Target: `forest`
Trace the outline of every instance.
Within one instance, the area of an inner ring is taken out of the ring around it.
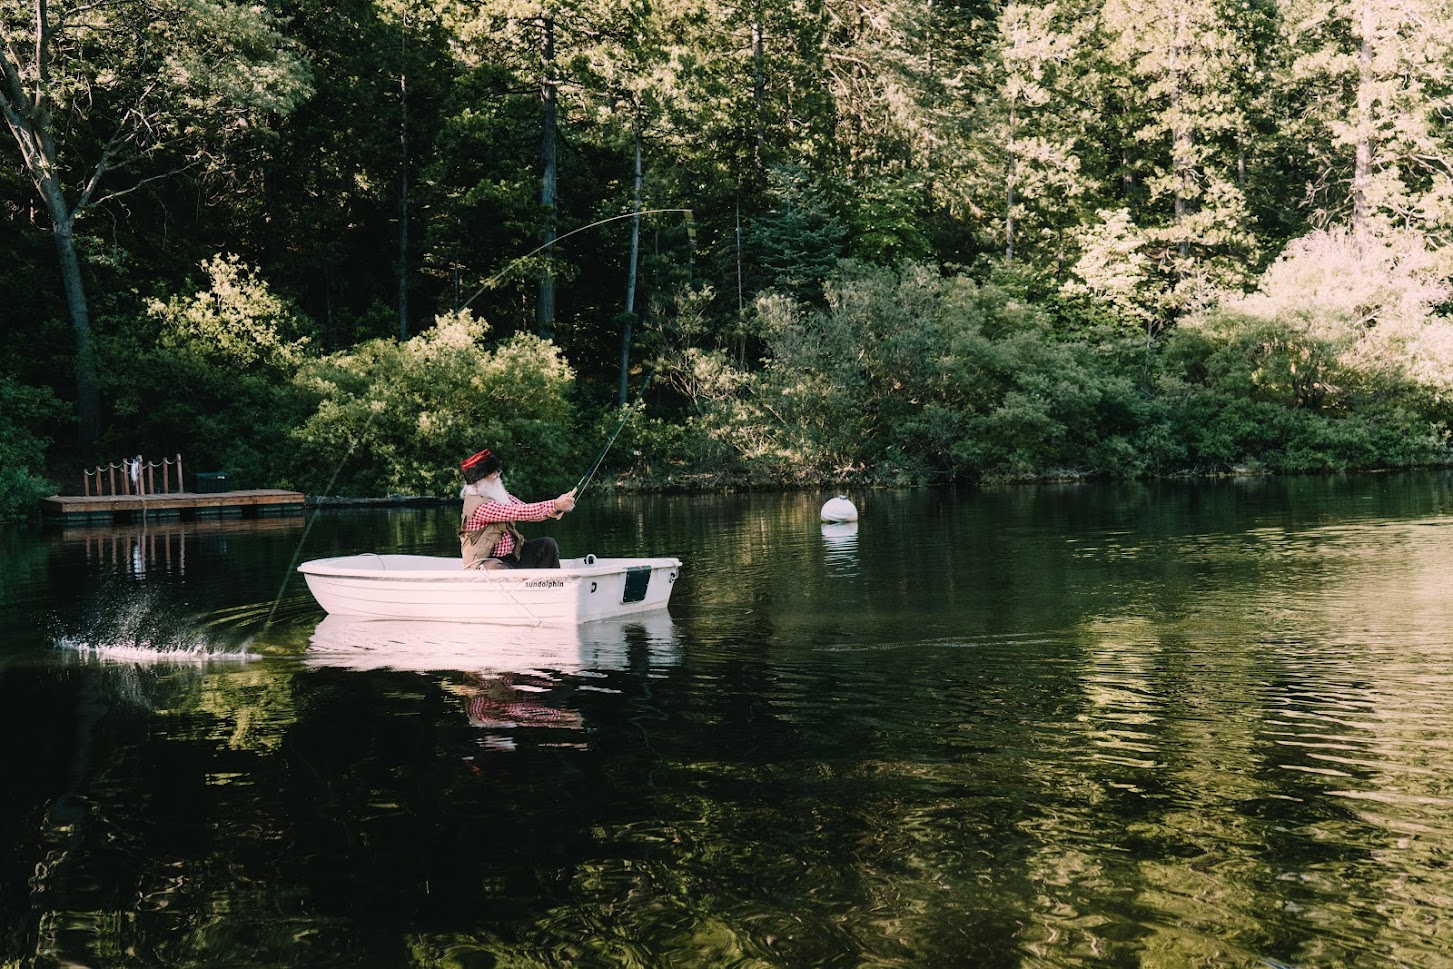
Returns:
[[[460,458],[486,446],[506,454],[518,493],[571,484],[618,425],[624,428],[598,478],[602,487],[657,489],[840,487],[1412,468],[1452,464],[1453,7],[1427,0],[361,0],[0,0],[0,214],[0,520],[31,517],[40,496],[79,491],[81,468],[130,456],[184,456],[189,468],[225,470],[237,487],[293,487],[314,495],[454,495]]]

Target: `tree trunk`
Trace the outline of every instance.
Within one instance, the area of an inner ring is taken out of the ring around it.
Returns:
[[[1192,151],[1192,141],[1190,133],[1185,128],[1178,128],[1171,133],[1174,145],[1174,162],[1178,176],[1176,193],[1174,199],[1174,218],[1177,234],[1177,252],[1182,261],[1189,256],[1189,241],[1186,225],[1190,209],[1190,195],[1192,190],[1193,174],[1190,159]],[[1183,271],[1183,266],[1178,273]]]
[[[1358,74],[1355,163],[1352,181],[1352,226],[1354,238],[1360,243],[1365,239],[1370,212],[1367,189],[1372,173],[1372,145],[1373,133],[1372,114],[1374,94],[1374,79],[1372,70],[1375,17],[1372,1],[1365,0],[1361,5],[1359,31],[1361,35],[1358,62]]]
[[[935,186],[934,175],[935,158],[934,153],[935,139],[931,137],[921,139],[924,154],[923,165],[923,201],[926,209],[932,207]],[[935,51],[934,43],[939,37],[935,24],[934,0],[927,0],[925,5],[926,17],[925,21],[931,28],[925,32],[925,75],[930,78],[936,78]],[[938,106],[938,88],[925,88],[930,114],[936,114]]]
[[[50,111],[43,97],[45,83],[37,84],[34,100],[21,80],[18,60],[12,60],[10,49],[1,54],[5,88],[0,94],[0,111],[19,148],[27,174],[31,177],[45,206],[57,249],[60,275],[75,340],[75,366],[78,443],[83,454],[94,454],[100,434],[100,410],[94,342],[81,262],[74,243],[73,226],[79,206],[73,208],[67,200],[58,173],[64,169],[57,158]],[[48,80],[49,66],[45,56],[51,28],[45,3],[36,3],[34,72]]]
[[[643,182],[640,114],[638,108],[634,120],[634,176],[633,213],[625,308],[625,315],[620,352],[620,370],[617,400],[619,406],[625,406],[628,396],[629,365],[634,317],[639,254],[641,199]]]
[[[1005,255],[1006,263],[1012,263],[1014,259],[1014,207],[1016,199],[1016,181],[1017,169],[1016,148],[1016,131],[1017,113],[1015,100],[1011,98],[1009,112],[1006,183],[1005,228]]]
[[[765,117],[764,30],[761,17],[761,3],[755,3],[753,10],[752,33],[753,70],[754,85],[753,90],[754,118],[754,175],[760,180],[762,172],[765,138]]]
[[[76,353],[75,369],[77,398],[78,442],[84,454],[94,454],[100,434],[100,415],[99,394],[96,382],[96,363],[91,323],[81,264],[74,242],[71,219],[52,210],[51,215],[63,286],[75,339]]]
[[[553,324],[555,320],[555,283],[553,269],[553,245],[556,235],[557,146],[556,89],[553,77],[554,39],[554,20],[547,16],[542,22],[542,73],[541,92],[543,112],[541,153],[542,157],[541,204],[544,213],[545,225],[543,233],[545,268],[540,280],[536,310],[537,329],[542,338],[549,339],[553,337]]]
[[[1177,269],[1178,279],[1184,272],[1184,262],[1189,254],[1189,242],[1186,229],[1192,186],[1193,145],[1191,134],[1186,125],[1182,108],[1184,94],[1185,72],[1181,66],[1182,45],[1187,42],[1186,16],[1183,10],[1177,15],[1177,28],[1171,51],[1170,68],[1173,75],[1172,109],[1176,122],[1171,131],[1172,145],[1172,162],[1176,178],[1176,190],[1173,202],[1177,242],[1177,252],[1181,262]]]
[[[407,13],[401,23],[400,55],[400,144],[401,150],[399,182],[400,186],[399,206],[397,310],[400,341],[407,341],[410,336],[408,305],[409,301],[408,268],[409,236],[409,144],[406,52],[407,32]]]
[[[336,328],[334,306],[332,295],[333,283],[333,273],[330,259],[325,261],[322,267],[322,274],[324,305],[324,346],[325,352],[331,352],[339,347],[340,342]]]
[[[741,190],[738,186],[734,201],[734,221],[736,284],[738,300],[738,310],[739,318],[744,312],[744,281],[743,258],[743,241],[741,219]]]
[[[100,409],[93,335],[81,262],[75,246],[73,230],[75,213],[65,199],[63,190],[53,173],[59,169],[49,151],[42,149],[44,159],[39,176],[36,180],[51,223],[59,261],[59,270],[75,341],[75,370],[77,401],[78,443],[84,454],[94,454],[100,434]],[[43,134],[35,140],[38,145],[49,145],[49,134]]]

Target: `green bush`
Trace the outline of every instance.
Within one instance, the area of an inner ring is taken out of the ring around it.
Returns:
[[[742,459],[780,480],[832,479],[855,475],[891,482],[960,477],[1016,479],[1055,473],[1134,475],[1144,472],[1148,462],[1132,442],[1148,408],[1125,369],[1122,333],[1109,335],[1104,345],[1055,335],[1048,322],[1018,291],[911,263],[896,271],[846,262],[826,288],[827,308],[822,311],[779,295],[759,302],[771,356],[738,404],[736,439],[756,444]]]
[[[1294,473],[1439,465],[1448,462],[1447,433],[1425,388],[1380,367],[1365,369],[1340,334],[1314,334],[1298,321],[1290,323],[1231,314],[1214,314],[1170,333],[1161,358],[1162,374],[1158,388],[1175,438],[1185,442],[1186,469],[1199,472],[1250,469]]]
[[[315,405],[295,387],[293,377],[310,352],[307,322],[289,302],[273,294],[254,271],[233,257],[219,256],[203,264],[208,286],[190,295],[152,301],[144,318],[114,322],[104,348],[107,360],[105,390],[116,423],[106,446],[121,453],[140,453],[157,458],[181,453],[187,469],[227,471],[237,487],[272,486],[284,475],[290,431]]]
[[[949,348],[951,399],[963,414],[962,431],[952,451],[963,471],[981,478],[1030,478],[1047,473],[1134,476],[1146,471],[1146,461],[1131,442],[1145,418],[1145,406],[1132,379],[1122,371],[1118,354],[1097,352],[1096,346],[1082,339],[1058,339],[1042,317],[1008,293],[993,287],[979,287],[976,314],[962,316]]]
[[[56,486],[41,475],[49,439],[37,433],[37,428],[52,427],[64,419],[65,408],[48,389],[27,386],[0,375],[0,521],[16,521],[36,516],[39,500],[56,492]]]
[[[450,496],[460,488],[459,461],[485,446],[502,455],[511,492],[532,499],[537,493],[554,495],[573,484],[580,471],[570,396],[575,375],[553,343],[521,333],[491,350],[482,345],[487,326],[466,311],[440,317],[436,326],[404,343],[384,338],[304,364],[297,378],[298,388],[318,401],[316,409],[291,432],[289,484],[314,494]]]

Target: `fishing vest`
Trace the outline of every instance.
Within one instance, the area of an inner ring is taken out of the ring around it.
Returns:
[[[510,534],[514,539],[514,546],[507,557],[518,560],[524,539],[512,522],[492,522],[479,529],[470,529],[466,527],[471,514],[487,500],[479,495],[465,494],[460,527],[458,531],[464,569],[476,569],[487,567],[486,562],[493,557],[494,548],[505,534]]]

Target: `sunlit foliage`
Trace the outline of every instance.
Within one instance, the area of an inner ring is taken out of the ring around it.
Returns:
[[[316,410],[291,432],[298,459],[292,482],[314,493],[430,495],[444,497],[458,492],[460,460],[485,446],[503,455],[509,488],[523,495],[564,484],[573,470],[572,407],[569,396],[575,374],[555,345],[528,334],[518,334],[493,349],[485,346],[486,324],[467,311],[441,316],[434,327],[404,343],[383,338],[304,364],[297,383],[318,399]]]
[[[255,268],[234,255],[218,255],[202,263],[203,283],[186,294],[151,301],[141,318],[107,322],[115,332],[102,344],[102,386],[113,412],[137,425],[126,437],[112,435],[119,453],[143,453],[154,458],[179,454],[191,470],[227,470],[238,487],[259,487],[275,482],[281,471],[289,427],[300,419],[306,404],[292,389],[291,380],[298,366],[313,350],[309,322],[288,299],[274,292]]]
[[[288,302],[271,291],[254,267],[245,266],[236,255],[218,255],[201,266],[209,281],[209,287],[190,296],[152,301],[147,310],[161,325],[159,341],[163,347],[193,352],[219,365],[246,368],[262,365],[285,370],[296,366],[307,355],[309,343],[305,322]]]
[[[1383,283],[1382,303],[1359,304],[1363,313],[1382,307],[1385,326],[1352,326],[1349,305],[1326,296],[1297,315],[1286,305],[1262,318],[1252,312],[1305,289],[1282,278],[1320,263],[1297,250],[1268,278],[1267,291],[1229,308],[1203,314],[1153,341],[1131,329],[1083,324],[1076,337],[1055,333],[1049,317],[1012,284],[984,283],[919,265],[894,271],[846,263],[828,285],[825,309],[777,295],[757,303],[769,351],[759,371],[735,369],[723,354],[684,357],[682,386],[696,392],[697,428],[730,453],[740,476],[773,482],[985,480],[1264,471],[1317,471],[1442,464],[1450,458],[1442,387],[1407,362],[1433,358],[1444,340],[1442,324],[1426,317],[1427,302],[1438,290]],[[1423,306],[1416,327],[1400,322],[1394,309],[1410,300]],[[1448,373],[1450,368],[1429,365],[1426,373]]]
[[[17,154],[0,177],[0,216],[19,229],[0,244],[0,275],[14,283],[9,326],[0,329],[0,375],[73,404],[77,428],[107,453],[182,453],[247,485],[293,485],[313,492],[450,494],[459,456],[486,444],[511,450],[519,484],[567,484],[619,418],[604,402],[660,352],[670,359],[647,413],[630,423],[603,479],[622,485],[1113,476],[1397,466],[1445,461],[1453,372],[1448,314],[1453,18],[1445,3],[1287,0],[1250,4],[1089,0],[1001,4],[766,0],[742,8],[705,0],[618,4],[497,0],[471,5],[306,0],[288,13],[212,0],[0,5],[11,81],[0,100]],[[88,462],[44,453],[12,472]]]

